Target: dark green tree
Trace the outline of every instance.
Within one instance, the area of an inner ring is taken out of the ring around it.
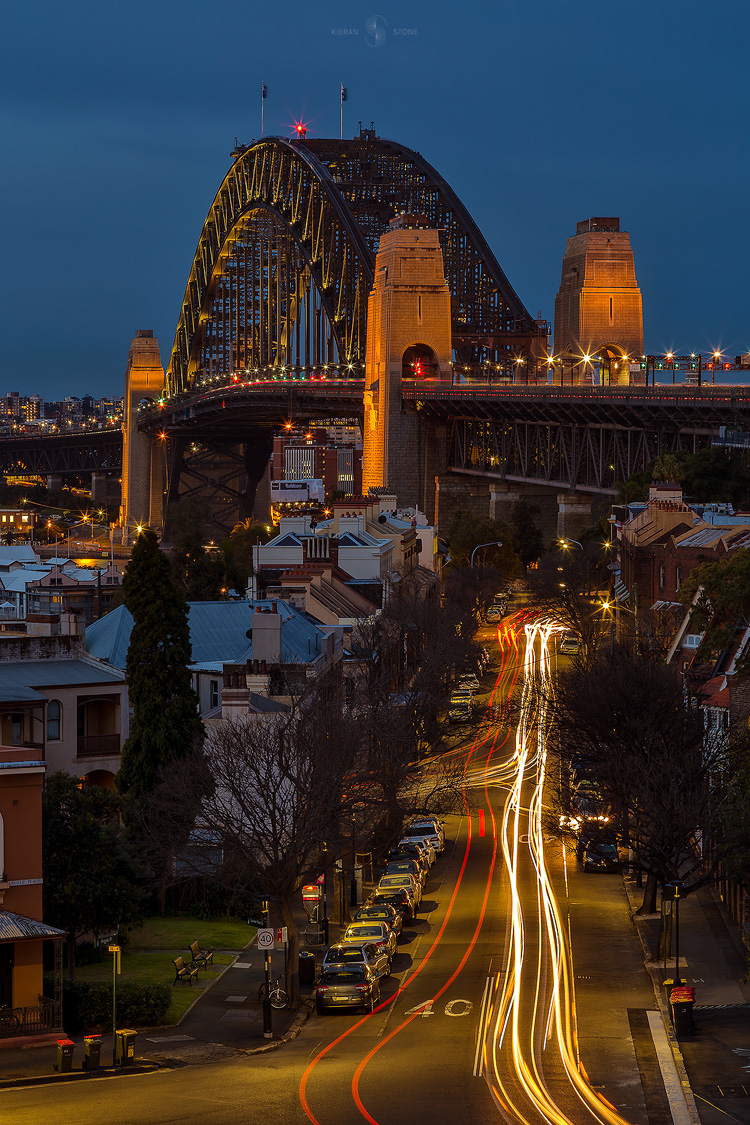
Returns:
[[[487,516],[474,515],[466,511],[459,511],[451,524],[449,539],[450,556],[452,564],[459,566],[469,566],[475,548],[483,544],[500,543],[500,546],[489,546],[476,553],[475,560],[476,565],[491,566],[498,570],[506,581],[516,576],[518,571],[518,558],[514,550],[512,528]]]
[[[186,601],[176,585],[166,555],[159,549],[155,532],[147,527],[136,540],[123,581],[124,601],[134,620],[126,662],[126,675],[133,716],[129,737],[123,747],[121,765],[116,781],[119,791],[137,802],[143,802],[166,777],[176,761],[202,742],[205,732],[198,713],[198,698],[192,687],[189,669],[191,650]]]
[[[117,794],[96,786],[80,787],[79,779],[62,771],[47,778],[43,794],[43,841],[44,917],[48,923],[66,930],[68,977],[74,979],[76,940],[84,934],[101,935],[138,922],[141,917],[142,897],[139,888],[139,871],[119,822],[121,801]]]
[[[187,497],[169,505],[165,519],[165,537],[171,545],[170,561],[172,565],[176,582],[189,601],[217,600],[224,596],[226,589],[226,568],[223,553],[212,546],[207,551],[206,532],[210,519],[209,505],[198,499]]]
[[[255,544],[265,544],[272,535],[270,526],[249,518],[235,525],[228,539],[223,540],[220,545],[225,561],[227,585],[241,593],[246,589],[249,578],[253,571],[252,551]]]
[[[692,570],[680,588],[678,597],[686,607],[694,603],[692,618],[696,626],[705,632],[698,652],[700,657],[707,659],[716,658],[732,638],[738,626],[744,626],[750,619],[750,549],[743,548],[732,552],[726,559],[717,562],[707,561]],[[740,658],[736,671],[750,672],[750,654]]]
[[[510,523],[512,530],[514,549],[523,567],[528,567],[530,563],[537,561],[543,553],[544,547],[544,534],[536,521],[540,513],[539,506],[524,499],[515,502],[512,507]]]

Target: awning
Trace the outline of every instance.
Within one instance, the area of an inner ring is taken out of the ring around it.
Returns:
[[[681,603],[669,601],[655,601],[650,608],[654,611],[669,609],[677,609],[681,610],[684,608]]]
[[[624,602],[629,600],[630,594],[626,586],[619,580],[614,587],[615,602]]]
[[[0,942],[30,939],[49,938],[61,938],[66,936],[66,931],[52,927],[34,919],[0,910]]]

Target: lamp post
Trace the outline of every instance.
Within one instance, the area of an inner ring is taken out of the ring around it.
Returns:
[[[470,562],[470,567],[473,567],[474,563],[474,557],[477,551],[482,548],[492,546],[497,546],[502,547],[503,543],[499,541],[492,541],[494,542],[484,543],[480,544],[475,547],[472,552]]]
[[[721,358],[721,352],[715,351],[713,354],[712,380],[712,385],[716,384],[715,383],[715,374],[718,362]]]
[[[581,549],[585,562],[585,552],[582,544],[578,541],[566,537],[560,539],[559,542],[560,546],[564,549],[568,548],[571,543],[577,546]],[[586,583],[587,587],[586,593],[588,593],[588,574]]]

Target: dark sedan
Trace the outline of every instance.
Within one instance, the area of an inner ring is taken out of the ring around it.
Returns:
[[[380,1001],[380,983],[364,968],[354,968],[332,967],[322,973],[316,988],[316,1010],[318,1014],[337,1009],[360,1008],[371,1012]]]

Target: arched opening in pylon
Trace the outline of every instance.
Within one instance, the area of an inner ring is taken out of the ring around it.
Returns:
[[[426,380],[436,380],[439,376],[439,364],[434,350],[426,344],[416,343],[409,346],[402,355],[402,380],[422,382]]]

